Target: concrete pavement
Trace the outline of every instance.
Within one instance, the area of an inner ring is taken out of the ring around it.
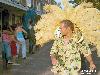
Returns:
[[[14,66],[10,67],[11,68],[7,71],[5,71],[3,75],[53,75],[53,74],[50,70],[50,69],[52,66],[49,54],[50,53],[50,49],[52,45],[51,43],[47,43],[44,47],[40,48],[41,49],[34,54],[33,55],[29,55],[29,58],[28,56],[26,60],[22,60],[21,63],[22,64],[18,66]],[[95,52],[93,52],[93,56],[95,63],[97,67],[96,71],[97,70],[98,71],[94,74],[95,73],[89,74],[87,75],[100,75],[100,58],[97,57]],[[84,75],[86,75],[85,73]]]

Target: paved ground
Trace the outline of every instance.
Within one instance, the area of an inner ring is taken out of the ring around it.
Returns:
[[[21,63],[21,65],[19,66],[13,66],[9,68],[10,69],[5,71],[4,70],[3,75],[52,75],[54,74],[50,71],[51,65],[52,67],[49,55],[50,50],[51,46],[52,45],[48,43],[47,45],[42,48],[34,54],[33,55],[29,55],[29,56],[26,60],[22,60]],[[93,73],[90,75],[100,75],[100,58],[97,58],[95,52],[93,52],[94,57],[95,55],[94,59],[97,66],[97,74],[93,74]]]
[[[39,50],[39,51],[34,54],[29,56],[26,60],[22,60],[22,64],[19,66],[13,66],[8,70],[3,72],[5,73],[2,75],[52,75],[54,74],[50,71],[51,65],[52,67],[49,54],[50,48],[49,49],[47,48],[52,46],[48,44],[49,45],[47,45]]]

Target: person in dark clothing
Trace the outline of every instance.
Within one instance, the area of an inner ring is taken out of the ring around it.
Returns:
[[[36,44],[35,33],[33,25],[33,22],[31,21],[29,21],[29,29],[28,27],[29,31],[28,37],[29,39],[29,53],[32,54],[34,53],[35,49],[36,46],[34,45]]]

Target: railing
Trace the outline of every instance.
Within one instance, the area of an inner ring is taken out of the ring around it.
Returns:
[[[17,3],[19,4],[20,2],[20,0],[3,0],[5,1]]]
[[[25,7],[28,5],[23,5],[20,0],[5,0],[11,2],[12,2],[12,3],[21,5]]]
[[[21,9],[26,10],[28,9],[27,5],[22,4],[20,1],[21,0],[0,0],[0,2],[13,6]]]

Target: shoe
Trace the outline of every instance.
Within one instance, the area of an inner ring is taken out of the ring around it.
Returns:
[[[16,55],[16,58],[18,58],[18,55]]]
[[[9,61],[8,60],[8,64],[13,64],[13,62]]]
[[[21,59],[26,59],[26,57],[25,57]]]

